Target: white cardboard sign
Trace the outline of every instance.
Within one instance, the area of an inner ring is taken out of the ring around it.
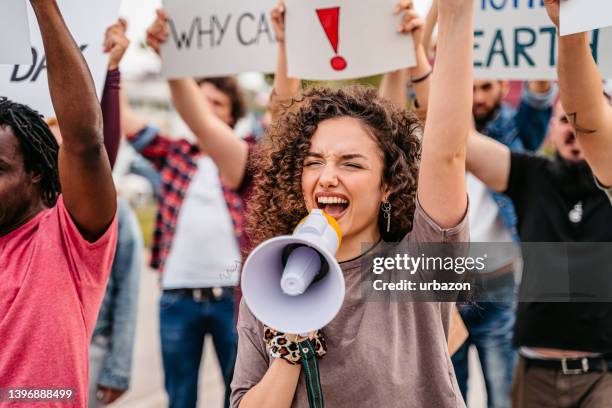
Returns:
[[[561,35],[568,35],[592,30],[605,27],[612,26],[612,0],[561,0],[560,19],[560,27]]]
[[[107,28],[117,21],[120,0],[91,1],[75,0],[57,0],[65,21],[75,40],[82,50],[91,72],[99,95],[101,94],[106,76],[108,58],[103,52],[104,33]],[[35,15],[32,9],[28,4],[28,16],[30,23],[30,31],[32,46],[28,65],[0,66],[0,93],[13,101],[25,104],[39,111],[42,115],[50,117],[55,116],[49,92],[46,70],[46,62],[42,40]]]
[[[0,4],[0,64],[28,63],[31,58],[29,28],[25,0],[3,0]]]
[[[545,8],[540,0],[475,0],[474,39],[474,73],[476,78],[486,79],[533,80],[552,80],[557,78],[556,66],[558,43],[555,26],[549,19]],[[597,62],[604,77],[612,77],[612,27],[591,33],[591,40]]]
[[[337,80],[369,76],[416,65],[412,37],[396,32],[402,17],[393,15],[393,10],[398,0],[286,0],[286,38],[289,76],[313,80]]]
[[[168,78],[177,78],[189,76],[223,76],[252,71],[263,72],[274,72],[276,67],[277,43],[269,12],[277,4],[276,0],[241,1],[235,0],[164,0],[164,7],[170,18],[169,24],[170,36],[162,48],[162,74]]]

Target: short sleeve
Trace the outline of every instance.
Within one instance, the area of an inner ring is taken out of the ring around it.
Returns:
[[[109,276],[115,252],[117,239],[118,229],[117,217],[116,214],[112,222],[106,231],[96,242],[92,243],[88,242],[81,234],[65,206],[62,195],[58,199],[56,206],[63,243],[68,260],[72,266],[71,271],[76,284],[87,286],[105,286]]]
[[[259,383],[266,373],[270,365],[270,361],[263,338],[263,327],[252,314],[242,298],[239,309],[239,316],[237,325],[238,337],[238,352],[234,372],[234,376],[231,385],[231,408],[237,408],[245,394],[252,388]]]
[[[436,223],[426,212],[422,207],[417,196],[416,208],[413,221],[413,228],[409,236],[409,240],[413,242],[426,243],[431,243],[446,242],[450,243],[457,242],[469,242],[469,232],[468,209],[462,220],[455,226],[451,228],[443,228]]]

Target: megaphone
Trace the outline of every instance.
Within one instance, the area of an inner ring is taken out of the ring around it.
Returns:
[[[253,250],[243,267],[241,285],[243,296],[252,313],[264,324],[278,331],[295,334],[306,334],[324,327],[338,314],[344,300],[345,292],[344,276],[335,256],[341,242],[341,231],[335,219],[318,209],[312,211],[295,229],[293,235],[276,237],[266,241]]]

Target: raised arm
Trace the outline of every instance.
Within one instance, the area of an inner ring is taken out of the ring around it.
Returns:
[[[433,0],[430,9],[426,17],[426,21],[422,43],[429,59],[435,56],[433,44],[434,44],[433,34],[437,24],[438,12],[438,4],[437,0]]]
[[[118,69],[108,70],[104,88],[101,103],[103,122],[104,145],[108,155],[111,166],[113,169],[117,157],[121,139],[120,106],[119,100],[120,86],[120,73]]]
[[[423,30],[425,22],[414,9],[413,0],[404,0],[396,5],[394,12],[396,14],[404,13],[403,19],[398,29],[399,33],[412,34],[414,49],[416,60],[416,66],[406,69],[399,70],[387,73],[383,76],[380,88],[380,95],[392,101],[398,106],[405,108],[407,104],[407,90],[409,77],[412,81],[419,106],[427,106],[430,82],[431,66],[429,63],[423,44]]]
[[[79,48],[73,39],[64,22],[56,2],[51,0],[31,0],[39,25],[43,40],[46,58],[50,93],[63,140],[60,150],[59,159],[60,178],[63,196],[66,207],[82,234],[88,241],[94,242],[104,233],[114,218],[116,210],[116,195],[109,162],[103,143],[101,108],[89,70]]]
[[[603,96],[603,90],[602,77],[593,58],[587,33],[559,37],[558,75],[559,79],[561,100],[563,107],[576,131],[577,137],[586,159],[600,182],[607,186],[612,186],[612,165],[609,157],[612,152],[612,109]],[[559,28],[559,0],[545,0],[545,4],[550,17],[555,25]]]
[[[418,197],[425,211],[442,227],[447,228],[455,226],[464,218],[467,208],[467,198],[465,174],[465,155],[467,138],[472,126],[473,74],[473,0],[439,0],[439,29],[437,59],[431,86],[427,120],[424,134],[418,188]]]
[[[479,179],[492,190],[501,193],[507,190],[510,172],[511,158],[511,152],[509,148],[503,144],[489,137],[479,134],[474,129],[468,139],[467,146],[466,162],[467,170]]]
[[[175,107],[197,138],[200,148],[210,156],[217,166],[222,177],[229,187],[238,188],[242,182],[247,164],[248,148],[247,142],[239,138],[228,125],[216,116],[207,100],[202,96],[194,79],[169,80],[173,100]]]
[[[212,158],[219,170],[222,177],[229,187],[239,188],[245,173],[248,154],[248,144],[236,135],[231,127],[221,120],[214,112],[208,101],[203,97],[194,79],[190,78],[169,81],[172,96],[175,107],[183,119],[197,138],[200,148]],[[168,39],[168,17],[164,11],[159,10],[155,21],[148,31],[147,42],[159,54],[160,46]]]
[[[287,56],[285,38],[285,6],[283,0],[279,0],[278,5],[273,8],[271,12],[271,19],[276,36],[278,45],[277,64],[274,80],[274,86],[270,101],[269,107],[272,117],[272,122],[276,121],[283,111],[283,105],[288,103],[291,99],[298,95],[301,90],[301,80],[297,78],[290,78],[288,75]]]
[[[379,88],[379,95],[384,98],[388,99],[393,102],[397,106],[403,108],[407,108],[408,100],[407,96],[408,86],[408,69],[401,69],[394,71],[388,72],[383,75]]]
[[[117,158],[121,137],[120,87],[121,79],[119,68],[119,64],[123,56],[129,45],[129,41],[126,36],[127,22],[123,19],[119,19],[119,21],[108,28],[105,34],[104,48],[105,52],[109,54],[109,58],[107,75],[101,103],[104,128],[104,142],[111,165],[113,167]]]

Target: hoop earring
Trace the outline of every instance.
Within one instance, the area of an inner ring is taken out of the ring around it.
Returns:
[[[383,216],[387,221],[386,232],[389,233],[390,231],[391,214],[391,210],[392,206],[389,202],[384,202],[382,205]]]

